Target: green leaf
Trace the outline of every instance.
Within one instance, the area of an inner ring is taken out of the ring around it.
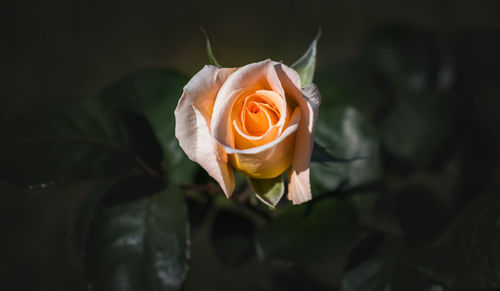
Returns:
[[[335,108],[322,108],[318,119],[315,136],[317,144],[331,157],[340,157],[345,160],[338,161],[315,163],[311,163],[311,178],[313,185],[317,193],[327,191],[331,191],[336,189],[342,184],[349,188],[376,181],[382,176],[379,152],[379,147],[376,132],[366,119],[356,110],[352,107],[337,107]]]
[[[209,64],[213,65],[217,67],[222,67],[215,57],[213,51],[211,44],[210,38],[208,34],[202,26],[201,29],[206,39],[206,45],[207,55],[209,60]]]
[[[285,210],[272,222],[257,234],[257,248],[259,256],[265,258],[299,262],[324,262],[335,258],[350,248],[359,237],[362,231],[355,218],[355,211],[346,203],[330,197],[304,205],[290,207]]]
[[[169,69],[155,68],[157,69],[148,69],[127,75],[104,90],[100,98],[109,107],[120,111],[138,114],[145,117],[150,124],[157,139],[161,146],[163,153],[163,168],[170,176],[170,181],[178,183],[182,183],[192,178],[195,174],[197,167],[195,163],[190,162],[178,144],[175,134],[175,124],[174,111],[181,96],[183,91],[183,87],[189,80],[187,77]],[[178,170],[182,167],[182,171]]]
[[[94,180],[77,183],[73,183],[76,190],[85,189],[85,193],[79,202],[71,212],[70,219],[71,223],[68,229],[69,237],[74,251],[80,255],[84,255],[90,226],[93,215],[106,192],[122,177],[109,177],[104,179],[94,179]]]
[[[181,285],[186,275],[189,254],[188,239],[188,229],[185,206],[181,191],[173,185],[152,196],[116,206],[104,207],[99,211],[93,223],[91,242],[89,250],[89,260],[88,269],[94,290],[177,290]]]
[[[317,48],[316,50],[317,43],[321,35],[321,29],[319,29],[316,38],[312,42],[307,50],[303,56],[290,66],[297,71],[301,79],[301,87],[304,88],[311,84],[313,80],[315,69]]]
[[[139,169],[140,157],[134,153],[126,129],[118,117],[94,99],[89,99],[47,108],[41,108],[0,127],[0,180],[5,180],[23,184],[33,184],[48,185],[66,179],[84,179],[129,173]]]
[[[266,179],[262,179],[248,178],[249,182],[256,195],[261,201],[270,206],[274,208],[280,200],[284,193],[284,189],[283,176],[281,175],[274,178]]]
[[[317,162],[321,163],[330,162],[351,162],[360,159],[364,159],[361,157],[353,158],[349,159],[338,157],[332,156],[327,150],[317,143],[315,141],[314,145],[313,150],[311,157],[311,162]]]

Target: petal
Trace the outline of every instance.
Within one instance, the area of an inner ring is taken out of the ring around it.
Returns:
[[[265,90],[259,90],[255,93],[263,96],[270,102],[268,103],[272,103],[277,111],[273,109],[274,112],[279,116],[279,120],[276,124],[278,127],[279,125],[282,130],[282,125],[283,125],[290,119],[290,115],[289,113],[290,109],[286,101],[286,99],[287,98],[281,97],[285,95],[280,95],[277,93],[273,91]],[[280,131],[281,134],[281,130]]]
[[[220,185],[227,197],[231,196],[234,189],[234,177],[233,170],[228,163],[227,156],[223,149],[210,134],[210,127],[212,116],[212,110],[217,93],[225,81],[236,69],[232,68],[224,68],[220,69],[214,66],[207,65],[191,79],[185,87],[182,95],[174,112],[176,121],[175,134],[181,147],[190,159],[200,164]]]
[[[257,101],[263,101],[261,100],[252,100],[251,98],[247,98],[243,110],[243,117],[244,121],[242,123],[244,127],[249,134],[253,136],[261,136],[271,128],[278,120],[278,116],[269,105]]]
[[[282,64],[276,63],[276,68],[286,94],[297,102],[301,110],[302,118],[299,124],[297,132],[294,156],[291,169],[289,173],[288,199],[292,200],[293,204],[300,204],[309,200],[312,198],[310,183],[310,161],[314,139],[314,129],[318,114],[319,105],[321,101],[321,97],[319,91],[316,86],[312,84],[300,91],[300,78],[294,70]]]
[[[248,135],[244,130],[242,130],[238,123],[234,120],[233,124],[235,131],[234,130],[235,144],[236,148],[241,149],[247,149],[252,148],[266,144],[272,141],[278,137],[278,128],[273,126],[267,132],[262,135],[257,137]]]
[[[234,168],[253,178],[265,179],[277,177],[282,174],[285,170],[289,168],[294,157],[294,150],[297,130],[301,119],[301,112],[298,107],[292,115],[288,126],[280,137],[265,145],[253,148],[241,150],[237,150],[233,149],[229,156],[230,161]]]
[[[272,61],[266,60],[264,61],[250,64],[240,68],[229,77],[219,91],[213,109],[213,116],[211,126],[211,131],[214,138],[226,148],[235,148],[235,142],[232,128],[231,115],[231,111],[235,103],[241,95],[243,91],[248,92],[260,90],[271,90],[285,97],[284,92]]]
[[[301,79],[299,74],[293,69],[283,64],[278,62],[274,62],[274,65],[280,79],[280,82],[282,82],[284,77],[287,82],[286,87],[290,89],[289,86],[292,85],[296,88],[301,88]],[[286,88],[284,88],[284,89],[287,94]],[[285,86],[282,84],[283,88]]]
[[[265,90],[257,90],[255,94],[262,96],[261,98],[273,106],[262,103],[258,106],[262,106],[265,114],[269,117],[270,126],[266,132],[259,136],[251,135],[247,130],[245,114],[240,113],[246,113],[244,104],[246,104],[249,97],[239,99],[235,104],[232,114],[234,132],[235,144],[235,149],[247,149],[260,146],[268,143],[279,137],[282,132],[283,128],[287,126],[289,122],[291,114],[291,109],[287,106],[285,98],[282,98],[280,95],[273,91]],[[280,116],[280,120],[276,122],[270,115],[276,115]]]
[[[233,115],[232,119],[242,126],[244,132],[250,136],[257,137],[261,136],[278,123],[281,115],[283,101],[282,97],[273,91],[261,90],[257,90],[255,93],[240,99],[235,103],[238,104],[242,99],[243,103],[241,107],[237,105],[233,110]],[[273,98],[266,97],[258,92],[265,93]]]

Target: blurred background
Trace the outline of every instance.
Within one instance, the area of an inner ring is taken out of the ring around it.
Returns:
[[[465,0],[452,1],[440,0],[405,1],[385,0],[375,2],[366,0],[346,1],[220,1],[216,3],[204,1],[150,1],[142,3],[135,1],[110,1],[97,3],[90,1],[67,2],[63,1],[3,1],[1,9],[1,91],[0,116],[5,117],[25,107],[52,99],[79,98],[96,96],[104,86],[127,73],[150,66],[170,66],[190,75],[198,71],[206,62],[204,38],[199,29],[200,24],[208,31],[212,38],[215,51],[222,63],[227,66],[236,66],[268,58],[291,63],[303,53],[317,32],[318,27],[322,27],[323,35],[319,43],[318,70],[330,67],[331,62],[357,53],[363,40],[370,31],[389,25],[399,24],[445,34],[455,33],[465,28],[488,29],[500,29],[498,1],[479,0],[473,2]]]
[[[205,193],[202,200],[187,196],[193,243],[190,271],[182,290],[477,290],[494,291],[500,284],[500,216],[500,85],[500,2],[483,0],[355,1],[222,1],[75,1],[5,1],[0,4],[0,120],[4,128],[14,126],[17,115],[48,103],[99,96],[104,89],[130,73],[150,68],[168,67],[190,77],[207,63],[205,41],[200,25],[210,34],[216,57],[223,66],[239,66],[268,58],[290,64],[303,54],[321,26],[315,81],[323,96],[316,141],[332,155],[342,158],[365,156],[370,158],[350,164],[315,163],[312,169],[313,188],[318,197],[319,212],[295,208],[314,215],[295,232],[296,212],[284,216],[284,220],[263,229],[260,220],[271,221],[287,211],[261,215],[256,221],[248,218],[248,210],[235,201],[236,210],[209,212],[222,202]],[[80,267],[71,258],[68,242],[68,222],[94,184],[82,182],[76,186],[59,185],[35,191],[20,189],[0,179],[0,221],[2,236],[0,243],[0,289],[11,290],[85,290],[86,282]],[[298,248],[269,243],[291,234],[297,235]],[[338,235],[323,235],[332,222]],[[257,255],[275,259],[273,263],[258,261]],[[350,213],[352,207],[354,215],[330,217],[330,213]],[[394,256],[403,258],[412,264],[394,263]],[[263,249],[254,248],[255,236]],[[457,260],[456,253],[471,255]],[[309,242],[300,240],[304,235],[311,238]],[[455,250],[449,239],[459,243]],[[332,260],[319,260],[323,254]],[[27,158],[18,164],[29,164]],[[337,237],[347,237],[339,243]]]

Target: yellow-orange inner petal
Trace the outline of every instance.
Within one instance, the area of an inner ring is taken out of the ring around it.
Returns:
[[[246,149],[266,144],[277,138],[290,119],[290,110],[289,106],[283,107],[285,100],[281,95],[273,91],[265,90],[259,90],[258,88],[252,87],[240,92],[239,97],[233,106],[232,111],[232,122],[234,133],[235,148],[240,149]]]
[[[276,111],[270,105],[259,100],[259,101],[251,100],[244,109],[243,115],[244,117],[243,125],[246,129],[249,134],[253,136],[260,136],[264,134],[270,127],[277,123],[279,117]]]

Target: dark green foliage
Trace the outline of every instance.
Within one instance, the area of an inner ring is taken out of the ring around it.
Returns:
[[[360,236],[362,231],[355,218],[353,210],[345,203],[333,198],[327,198],[305,205],[296,206],[283,211],[273,222],[259,232],[257,248],[263,258],[297,262],[315,262],[332,260],[349,249]]]
[[[82,288],[86,285],[84,269],[88,271],[88,278],[95,290],[145,290],[146,286],[152,290],[176,290],[182,283],[186,275],[189,252],[189,230],[183,196],[178,186],[173,183],[166,188],[166,180],[175,180],[175,172],[169,175],[173,166],[185,163],[190,170],[196,167],[185,162],[173,133],[174,129],[173,111],[186,79],[182,75],[166,70],[151,70],[128,77],[107,89],[101,98],[76,101],[39,108],[1,126],[0,181],[6,185],[16,184],[24,186],[34,195],[42,191],[52,192],[62,188],[68,197],[77,195],[66,218],[69,222],[61,237],[63,247],[61,251],[71,255],[68,268],[59,275],[77,278],[72,288],[81,284]],[[15,195],[9,185],[5,195]],[[187,180],[191,176],[182,173]],[[7,286],[15,282],[9,279]],[[46,282],[54,280],[49,276]],[[54,290],[60,290],[53,283]],[[43,228],[51,229],[49,224]]]
[[[498,184],[500,169],[500,78],[500,45],[498,32],[465,31],[460,33],[440,34],[403,28],[392,28],[372,32],[352,58],[344,58],[316,73],[314,79],[322,95],[311,166],[312,201],[294,207],[285,198],[288,177],[249,181],[241,175],[236,175],[236,192],[227,200],[218,186],[198,165],[186,158],[174,135],[175,122],[173,113],[188,78],[170,69],[147,69],[128,75],[107,87],[98,98],[40,107],[0,126],[0,164],[1,218],[4,228],[0,290],[263,290],[333,290],[354,291],[471,290],[500,290],[500,196]],[[306,83],[312,78],[315,50],[309,52],[303,67]],[[268,205],[256,200],[254,189]],[[278,205],[282,189],[285,194]]]
[[[149,123],[162,149],[163,153],[166,158],[162,160],[162,166],[167,171],[176,168],[171,174],[173,182],[180,182],[194,174],[196,167],[194,164],[188,161],[174,136],[175,123],[174,118],[174,110],[181,95],[183,86],[187,83],[188,78],[174,71],[166,69],[150,69],[128,75],[119,81],[106,88],[100,98],[105,104],[121,112],[138,114],[144,117]],[[178,172],[179,167],[183,170]]]
[[[158,193],[141,199],[112,206],[101,208],[94,219],[90,242],[88,270],[93,290],[178,290],[186,275],[189,252],[186,243],[188,236],[188,227],[186,223],[186,212],[181,191],[175,186],[171,186]]]
[[[317,187],[317,192],[325,191],[332,191],[336,189],[341,185],[345,187],[353,187],[374,182],[381,177],[382,173],[380,162],[378,141],[375,130],[371,127],[367,120],[353,107],[338,107],[330,108],[326,107],[321,109],[315,135],[317,143],[320,147],[316,147],[316,151],[322,147],[326,151],[326,155],[332,157],[341,157],[345,160],[335,160],[329,161],[327,157],[319,160],[319,163],[314,163],[311,167],[313,182]]]
[[[233,211],[221,210],[216,215],[214,219],[212,233],[212,239],[215,251],[223,266],[237,266],[242,264],[254,255],[255,250],[253,246],[253,238],[255,230],[255,225],[250,219]]]
[[[98,102],[90,99],[79,102],[50,107],[33,112],[4,125],[1,130],[0,145],[0,179],[26,185],[49,184],[65,179],[92,178],[134,171],[139,168],[137,160],[141,158],[134,153],[124,126],[116,115]]]

